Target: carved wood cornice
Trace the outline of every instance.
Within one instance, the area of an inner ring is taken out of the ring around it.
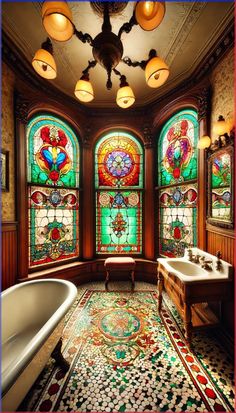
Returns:
[[[197,97],[198,105],[198,119],[199,121],[207,117],[209,112],[210,106],[210,102],[211,90],[210,86],[208,87],[205,86]]]
[[[143,127],[143,131],[144,145],[145,149],[149,149],[153,147],[153,139],[152,128],[150,127],[150,123],[146,124],[145,123]]]
[[[27,124],[29,111],[29,101],[24,96],[20,94],[16,94],[15,97],[15,114],[16,120],[17,120],[24,124]]]

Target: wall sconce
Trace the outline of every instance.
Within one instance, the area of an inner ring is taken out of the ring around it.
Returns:
[[[232,127],[232,126],[228,120],[227,122],[221,114],[218,119],[213,125],[213,131],[218,137],[214,142],[214,147],[219,148],[226,145],[230,143],[231,141],[232,136],[230,134]]]
[[[199,149],[206,149],[210,147],[211,143],[211,138],[209,136],[205,135],[203,136],[202,136],[198,142],[197,147]]]

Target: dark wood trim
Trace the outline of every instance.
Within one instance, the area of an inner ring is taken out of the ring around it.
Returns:
[[[235,239],[235,231],[232,229],[228,229],[211,225],[212,224],[207,223],[206,226],[206,230],[209,232],[221,235],[225,237]]]

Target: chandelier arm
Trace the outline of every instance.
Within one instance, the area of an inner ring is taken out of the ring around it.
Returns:
[[[132,30],[133,26],[138,24],[138,23],[135,17],[135,16],[134,12],[132,16],[129,21],[129,22],[124,23],[119,30],[118,37],[120,38],[123,32],[129,33]]]
[[[88,73],[90,69],[95,67],[97,63],[94,59],[93,61],[88,61],[88,66],[81,72],[85,75],[88,74]]]
[[[82,32],[77,30],[75,26],[74,27],[74,33],[79,40],[84,43],[89,43],[91,47],[93,44],[93,38],[89,35],[91,34],[86,33],[82,33]]]
[[[114,67],[113,71],[115,74],[121,78],[122,74],[115,68]]]
[[[146,65],[148,61],[142,60],[141,62],[135,61],[134,62],[127,56],[120,60],[122,61],[122,62],[131,67],[139,67],[143,70],[145,70]]]

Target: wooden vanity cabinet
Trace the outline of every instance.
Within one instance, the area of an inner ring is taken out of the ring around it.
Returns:
[[[181,318],[182,318],[184,325],[186,342],[191,346],[191,337],[193,329],[210,327],[215,326],[221,322],[211,310],[208,305],[209,302],[220,302],[231,299],[233,293],[232,288],[232,281],[229,279],[222,280],[197,281],[197,278],[192,281],[187,283],[180,280],[177,276],[166,270],[164,266],[159,261],[157,271],[159,296],[158,297],[158,310],[161,311],[162,301],[162,293],[164,289],[175,305]]]

